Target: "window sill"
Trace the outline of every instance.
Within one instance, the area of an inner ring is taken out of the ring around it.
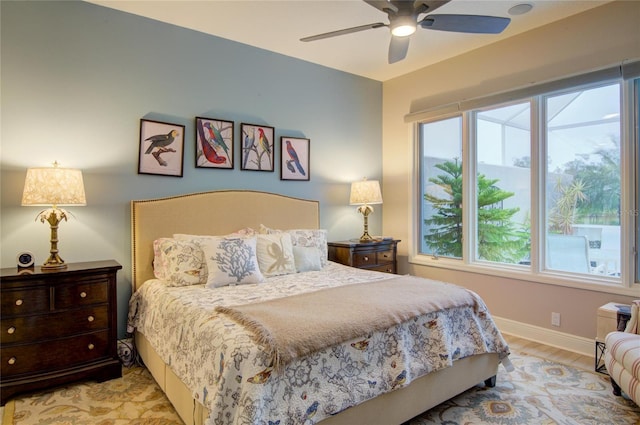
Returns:
[[[640,284],[637,283],[625,286],[621,278],[595,275],[575,274],[561,272],[547,271],[536,273],[529,270],[528,266],[506,265],[500,265],[493,263],[477,263],[469,264],[462,261],[441,257],[436,259],[431,256],[423,255],[409,256],[409,263],[414,265],[440,268],[518,280],[573,288],[612,294],[637,297],[640,290]]]

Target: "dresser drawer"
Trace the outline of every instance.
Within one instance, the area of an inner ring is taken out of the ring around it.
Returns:
[[[389,263],[385,264],[382,264],[369,268],[369,270],[373,270],[378,271],[395,274],[396,273],[395,264],[393,263]]]
[[[61,309],[75,307],[85,305],[104,303],[108,302],[108,281],[95,281],[86,283],[74,284],[67,284],[56,286],[54,290],[54,304],[56,309]]]
[[[1,294],[1,312],[3,317],[10,316],[36,313],[49,311],[50,307],[50,294],[49,287],[45,286],[41,286],[27,289],[13,290],[3,290]]]
[[[8,344],[31,342],[51,339],[99,330],[108,328],[109,321],[107,304],[84,308],[73,311],[54,313],[46,315],[39,315],[1,319],[1,335],[0,342],[4,347]]]
[[[386,251],[382,251],[378,252],[376,256],[378,264],[382,264],[392,262],[396,261],[395,260],[394,250],[387,250]]]
[[[371,266],[377,264],[376,253],[374,252],[367,252],[365,253],[361,252],[357,252],[353,254],[353,266],[358,267],[367,266]]]
[[[0,371],[4,379],[10,377],[21,374],[42,372],[69,367],[103,358],[109,354],[109,331],[102,331],[93,333],[34,344],[10,346],[2,349],[0,357],[1,365]]]

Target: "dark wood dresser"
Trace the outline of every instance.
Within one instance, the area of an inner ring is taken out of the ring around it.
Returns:
[[[83,379],[93,379],[100,381],[121,377],[122,369],[117,353],[117,323],[116,274],[123,267],[114,260],[67,264],[66,269],[50,271],[36,267],[28,269],[8,268],[0,270],[1,327],[0,342],[1,379],[0,386],[0,405],[4,405],[8,399],[19,393],[43,389]]]
[[[391,273],[397,273],[397,245],[401,240],[389,239],[382,239],[369,242],[364,242],[357,240],[340,241],[328,243],[328,260],[358,268],[367,269]]]

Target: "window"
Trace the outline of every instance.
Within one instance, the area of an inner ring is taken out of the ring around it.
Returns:
[[[547,269],[603,274],[609,276],[620,276],[620,219],[621,197],[620,140],[620,96],[621,84],[617,83],[584,90],[576,90],[556,95],[546,96],[544,100],[545,112],[544,122],[547,152],[546,159],[546,209]],[[587,243],[586,258],[577,254],[581,244]]]
[[[510,264],[530,264],[530,201],[531,197],[530,182],[531,142],[530,120],[531,110],[529,102],[483,110],[474,114],[476,155],[475,197],[476,201],[475,259]]]
[[[461,214],[462,176],[462,122],[461,117],[456,117],[423,125],[421,129],[421,139],[422,163],[421,168],[423,205],[421,217],[423,238],[420,252],[427,254],[457,258],[462,258],[462,218]]]
[[[632,142],[638,145],[637,127],[624,122],[625,116],[640,122],[640,80],[635,80],[632,100],[625,93],[633,82],[609,77],[596,79],[588,76],[567,82],[556,82],[514,101],[500,103],[501,99],[518,99],[513,94],[459,103],[459,108],[448,114],[429,111],[417,125],[417,141],[420,153],[417,209],[419,242],[411,262],[503,275],[526,274],[530,279],[555,283],[603,284],[628,288],[640,279],[637,255],[631,268],[625,265],[624,255],[640,243],[640,222],[638,218],[638,158]],[[635,153],[634,165],[624,167],[623,152]],[[636,211],[633,218],[626,220],[622,211]],[[628,241],[621,235],[632,234],[634,227],[636,238]],[[634,186],[626,191],[624,181]]]

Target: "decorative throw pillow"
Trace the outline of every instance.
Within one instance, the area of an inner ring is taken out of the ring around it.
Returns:
[[[296,269],[292,247],[291,236],[287,233],[279,233],[281,234],[257,235],[257,256],[259,267],[263,275],[267,277],[295,273]]]
[[[320,262],[322,267],[326,266],[328,262],[327,231],[324,229],[294,229],[286,231],[292,236],[292,242],[293,246],[310,247],[315,247],[319,252]]]
[[[259,230],[261,234],[272,234],[284,232],[289,233],[292,238],[292,246],[315,247],[319,250],[320,260],[322,267],[326,266],[328,262],[327,231],[326,229],[295,229],[285,230],[273,229],[261,224]]]
[[[202,251],[199,246],[192,242],[168,238],[161,238],[154,241],[154,273],[155,277],[166,282],[168,286],[185,286],[205,283],[206,279],[206,270],[204,266]]]
[[[208,273],[206,287],[215,287],[226,286],[232,284],[247,284],[263,282],[264,278],[259,268],[256,253],[257,237],[243,238],[221,237],[206,237],[195,240],[202,250]]]
[[[293,246],[293,252],[295,263],[296,271],[299,272],[316,271],[322,269],[320,258],[319,250],[315,247],[311,247]]]

